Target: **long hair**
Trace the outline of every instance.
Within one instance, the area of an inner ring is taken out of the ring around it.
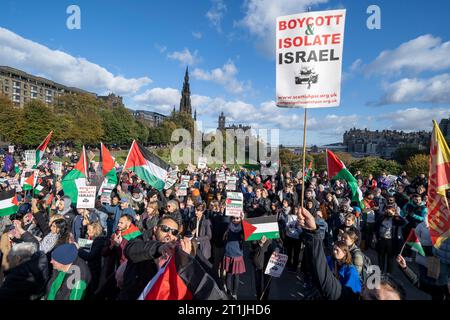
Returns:
[[[58,240],[56,245],[55,246],[55,247],[61,244],[63,244],[68,243],[70,232],[68,224],[66,220],[64,219],[57,219],[53,221],[52,224],[54,224],[58,230],[57,235],[58,233]]]
[[[345,241],[339,240],[341,241],[337,241],[334,245],[338,247],[343,251],[345,255],[343,259],[339,260],[340,264],[351,265],[352,263],[352,257],[349,249]]]

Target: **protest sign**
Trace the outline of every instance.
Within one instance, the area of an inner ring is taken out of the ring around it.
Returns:
[[[62,162],[58,161],[53,161],[52,164],[51,168],[52,168],[54,174],[58,176],[62,176]]]
[[[205,157],[199,157],[198,160],[198,168],[201,169],[205,169],[207,166],[207,158]]]
[[[287,262],[288,256],[284,254],[278,253],[274,251],[271,256],[268,263],[266,268],[265,273],[273,277],[279,278],[281,275],[284,269]]]
[[[291,108],[295,107],[314,108],[340,106],[340,93],[342,58],[346,9],[325,11],[308,12],[286,16],[277,17],[276,24],[276,102],[277,106]]]
[[[217,174],[217,182],[223,182],[221,181],[225,182],[226,180],[225,173],[223,172],[221,172]]]
[[[35,165],[36,159],[36,150],[25,150],[25,160],[26,166],[27,168],[31,168]]]
[[[96,190],[96,186],[78,186],[78,195],[77,208],[94,208],[95,206]]]
[[[226,179],[226,190],[232,191],[236,190],[236,186],[237,178],[232,176],[227,176]]]
[[[226,215],[229,216],[233,216],[242,217],[243,215],[243,194],[240,192],[227,192],[226,207]]]
[[[177,180],[177,177],[178,171],[173,170],[168,173],[164,188],[166,190],[170,188],[174,185]]]
[[[178,197],[179,196],[187,196],[187,185],[183,184],[182,183],[179,187],[179,188],[176,193]]]
[[[103,189],[101,193],[101,197],[100,200],[102,204],[111,204],[111,197],[112,189]]]
[[[14,153],[15,149],[14,150],[14,145],[10,145],[9,147],[8,145],[8,152],[10,153]]]
[[[90,251],[92,246],[93,240],[91,240],[83,238],[80,238],[79,237],[78,242],[79,247],[85,250]]]
[[[20,183],[19,183],[18,179],[14,178],[8,178],[7,180],[11,188],[15,188],[16,190],[16,192],[22,192],[22,188]]]

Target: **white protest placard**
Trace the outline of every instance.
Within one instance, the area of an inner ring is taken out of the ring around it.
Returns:
[[[177,177],[178,171],[174,170],[168,173],[165,183],[164,189],[166,190],[170,188],[174,185],[177,180]]]
[[[62,162],[58,161],[53,161],[51,167],[55,175],[60,176],[62,176]]]
[[[187,185],[183,184],[182,183],[179,187],[179,188],[176,193],[178,197],[179,196],[187,196]]]
[[[19,179],[13,178],[8,178],[7,180],[11,188],[15,188],[16,190],[16,192],[22,192],[22,188],[18,180]]]
[[[27,168],[31,168],[35,165],[36,159],[36,150],[25,150],[25,160],[26,166]]]
[[[207,166],[207,158],[205,157],[199,157],[198,159],[198,163],[197,167],[200,169],[205,169]]]
[[[227,192],[226,207],[226,215],[229,216],[235,216],[239,217],[243,216],[243,194],[240,192]]]
[[[10,145],[9,147],[8,145],[8,152],[10,153],[14,153],[15,149],[14,150],[14,145]]]
[[[271,256],[268,263],[266,268],[265,273],[273,277],[279,278],[281,275],[284,269],[288,259],[288,256],[284,254],[278,253],[274,251]]]
[[[181,183],[185,183],[187,186],[191,178],[190,175],[182,175],[181,178]]]
[[[96,190],[96,186],[78,186],[78,193],[77,208],[94,208],[95,206]]]
[[[85,250],[90,251],[92,246],[93,240],[91,240],[83,238],[80,238],[79,237],[78,242],[79,247]]]
[[[285,16],[277,17],[276,22],[276,102],[277,106],[291,108],[299,107],[310,108],[329,107],[340,106],[340,92],[344,33],[346,9],[324,11],[308,12]]]
[[[106,204],[111,204],[111,197],[112,189],[103,189],[101,193],[101,197],[100,199],[101,203]]]
[[[226,180],[225,173],[223,172],[221,172],[217,174],[217,182],[223,182],[221,181],[225,182]]]
[[[227,176],[226,179],[226,190],[232,191],[236,190],[236,186],[237,178],[232,176]]]

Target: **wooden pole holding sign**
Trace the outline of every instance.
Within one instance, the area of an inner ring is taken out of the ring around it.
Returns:
[[[301,202],[301,207],[304,207],[304,203],[305,183],[305,176],[306,156],[306,143],[307,123],[307,109],[305,106],[304,111],[304,120],[303,137],[303,141],[302,170],[302,183]]]

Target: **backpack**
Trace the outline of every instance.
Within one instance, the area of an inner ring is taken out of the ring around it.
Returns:
[[[358,252],[362,255],[363,259],[363,264],[362,268],[361,275],[360,277],[363,285],[365,284],[368,278],[371,274],[370,275],[369,269],[372,264],[371,259],[366,255],[358,248],[352,251],[352,257]]]

